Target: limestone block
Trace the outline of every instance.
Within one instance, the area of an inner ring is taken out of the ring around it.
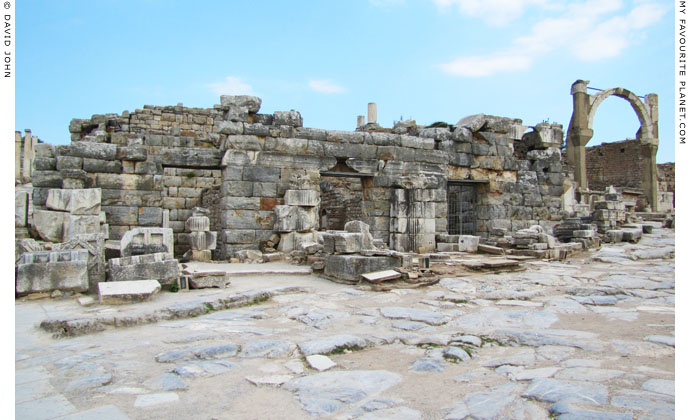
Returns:
[[[224,230],[224,242],[231,244],[251,244],[255,242],[256,238],[256,231],[247,229],[236,229],[232,230]]]
[[[33,187],[56,188],[62,188],[63,179],[59,171],[43,171],[35,170],[31,175],[31,179]]]
[[[123,281],[158,280],[161,285],[170,285],[175,284],[179,275],[179,269],[178,262],[170,253],[155,253],[121,258],[115,258],[108,260],[109,272],[109,281]]]
[[[185,223],[185,230],[191,232],[201,232],[210,230],[210,219],[206,216],[192,216],[187,219]]]
[[[209,148],[187,147],[175,147],[173,148],[164,148],[157,154],[153,156],[153,162],[161,164],[165,166],[189,167],[204,168],[216,168],[221,166],[221,160],[223,157],[223,152],[218,150]]]
[[[275,215],[274,211],[235,210],[226,210],[221,213],[221,226],[225,229],[241,229],[246,230],[250,229],[259,230],[272,230],[275,223]]]
[[[190,260],[195,261],[208,262],[212,260],[212,254],[211,250],[191,250],[185,253],[185,257],[189,258]]]
[[[263,149],[260,141],[258,137],[253,135],[229,135],[223,143],[221,147],[222,150],[227,150],[231,149],[235,150],[252,151],[259,151]]]
[[[139,207],[138,210],[138,226],[153,226],[158,227],[162,225],[163,219],[163,209],[159,207]]]
[[[622,228],[623,234],[623,241],[630,242],[635,242],[641,238],[642,236],[642,229],[632,229],[624,228],[623,230]]]
[[[238,95],[234,96],[228,95],[221,95],[220,100],[221,106],[226,107],[237,107],[244,108],[248,111],[256,114],[259,110],[261,105],[261,99],[257,97],[253,96],[245,95]]]
[[[286,190],[284,198],[285,204],[291,206],[318,206],[320,203],[320,195],[319,191],[311,190]]]
[[[223,271],[211,271],[207,272],[194,272],[189,274],[189,284],[191,289],[214,288],[225,288],[230,283],[228,274]]]
[[[62,242],[65,222],[69,221],[69,213],[46,210],[36,210],[33,214],[33,227],[42,239],[49,242]]]
[[[101,188],[94,188],[92,189],[71,189],[67,190],[61,189],[53,189],[49,190],[45,206],[49,209],[68,212],[75,215],[97,215],[101,210]]]
[[[146,147],[139,145],[132,145],[128,146],[118,146],[116,154],[116,158],[119,160],[130,161],[146,161],[148,153]]]
[[[274,112],[273,117],[273,125],[285,125],[293,127],[302,127],[303,123],[303,120],[299,112],[293,110],[289,111],[278,111]]]
[[[357,283],[363,274],[396,268],[401,266],[401,261],[399,258],[391,257],[367,256],[353,255],[329,255],[325,265],[324,274],[337,280],[350,283]]]
[[[302,233],[296,232],[285,233],[281,234],[280,241],[278,245],[277,250],[284,253],[288,253],[292,251],[301,249],[303,244],[308,243],[318,242],[318,235],[314,231]]]
[[[292,231],[301,232],[305,232],[314,229],[318,227],[318,215],[316,207],[306,207],[282,205],[274,206],[275,216],[274,230],[280,232],[288,232]]]
[[[203,231],[194,231],[189,234],[190,241],[190,245],[192,250],[212,250],[216,249],[217,236],[217,232]]]
[[[464,252],[476,253],[478,249],[479,241],[480,237],[471,235],[459,235],[458,243],[459,251]]]
[[[84,250],[73,250],[71,251],[49,251],[27,252],[22,255],[17,266],[16,287],[16,292],[21,295],[30,293],[49,292],[56,290],[80,292],[88,291],[88,273],[87,269],[88,251]]]
[[[624,237],[624,232],[621,230],[609,229],[611,230],[607,230],[605,234],[605,238],[606,242],[613,243],[618,243],[623,241]]]
[[[86,142],[81,141],[79,142],[74,142],[67,146],[57,147],[57,155],[106,160],[117,160],[117,145],[115,144],[106,143]]]
[[[100,215],[78,215],[70,214],[65,219],[63,230],[63,240],[67,241],[77,237],[78,235],[91,234],[100,231],[101,218]]]
[[[148,301],[161,291],[161,284],[156,280],[142,280],[138,281],[101,282],[98,285],[99,304],[129,304],[139,302]]]
[[[166,253],[173,254],[174,250],[174,245],[173,230],[170,228],[148,227],[138,227],[126,232],[121,239],[121,256],[128,257],[138,255],[158,253]]]
[[[18,263],[22,255],[26,252],[35,252],[44,250],[42,246],[38,242],[33,239],[29,238],[23,238],[19,239],[15,239],[15,264]]]
[[[215,124],[217,131],[222,134],[231,135],[236,135],[243,134],[244,130],[242,122],[222,121],[217,121]]]
[[[28,220],[30,193],[26,191],[15,191],[15,227],[26,227]]]
[[[56,158],[50,157],[36,157],[33,161],[33,171],[56,171]]]
[[[71,156],[57,156],[56,163],[56,170],[75,169],[82,169],[83,163],[83,158],[79,157]]]

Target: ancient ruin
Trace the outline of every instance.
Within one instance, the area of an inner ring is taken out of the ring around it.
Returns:
[[[224,96],[211,109],[159,106],[71,120],[71,145],[49,145],[28,132],[16,135],[15,207],[17,327],[17,418],[41,418],[41,412],[83,418],[263,418],[426,418],[463,419],[674,418],[674,311],[674,166],[655,164],[658,141],[656,94],[641,99],[620,87],[589,96],[584,80],[572,86],[574,109],[565,144],[562,125],[543,122],[531,126],[518,119],[479,114],[424,126],[408,119],[386,129],[377,123],[377,105],[369,103],[367,119],[358,115],[355,131],[306,128],[297,110],[260,114],[261,99],[250,96]],[[611,94],[629,100],[642,123],[637,139],[587,148],[596,107]]]

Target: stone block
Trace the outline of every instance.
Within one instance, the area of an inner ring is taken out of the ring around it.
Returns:
[[[112,305],[123,304],[129,304],[139,302],[148,301],[161,291],[161,284],[156,280],[140,280],[137,281],[102,282],[98,284],[98,289],[99,303]]]
[[[314,229],[318,227],[318,215],[316,207],[307,207],[280,205],[274,206],[275,216],[274,230],[280,232],[288,232],[292,231],[301,232],[305,232]]]
[[[133,145],[129,146],[119,146],[117,149],[116,156],[118,160],[131,161],[146,161],[148,153],[146,148],[140,145]]]
[[[74,215],[72,214],[65,218],[63,229],[63,241],[67,241],[75,238],[80,235],[89,234],[100,232],[101,219],[101,215]]]
[[[606,231],[605,236],[604,238],[606,242],[613,243],[618,243],[623,241],[624,237],[624,232],[621,230],[611,229]]]
[[[166,253],[155,253],[119,258],[113,258],[108,261],[109,271],[109,281],[128,281],[151,280],[158,280],[162,286],[176,284],[180,273],[177,259],[173,258],[172,254]]]
[[[231,244],[251,244],[255,242],[256,238],[256,230],[235,229],[233,230],[228,230],[224,231],[224,242]]]
[[[190,216],[185,222],[185,231],[192,232],[201,232],[210,230],[210,219],[206,216]]]
[[[223,271],[210,271],[206,272],[194,272],[187,275],[189,278],[188,283],[192,289],[215,288],[226,288],[228,283],[230,283],[228,274]]]
[[[394,257],[366,256],[351,255],[329,255],[325,265],[324,274],[338,281],[342,281],[348,283],[356,283],[360,281],[362,274],[391,269],[396,268],[401,266],[401,260]]]
[[[216,249],[217,236],[217,232],[203,231],[194,231],[189,234],[190,240],[190,245],[192,250],[212,250]]]
[[[92,189],[72,189],[68,190],[58,189],[51,189],[48,193],[46,204],[47,209],[68,212],[75,215],[98,215],[101,210],[101,188],[94,188]]]
[[[229,95],[221,95],[220,100],[220,105],[224,107],[233,107],[244,108],[249,112],[256,113],[259,111],[261,104],[261,99],[257,97],[253,96],[245,95],[237,95],[233,96]]]
[[[27,226],[29,210],[30,206],[30,193],[26,191],[15,191],[15,227],[25,227]]]
[[[63,242],[64,225],[69,219],[69,213],[45,210],[36,210],[33,214],[32,226],[43,240],[50,242]]]
[[[52,157],[36,157],[33,161],[33,171],[56,171],[56,158]]]
[[[623,230],[622,228],[623,234],[623,241],[630,242],[635,242],[639,240],[642,236],[642,229],[630,229],[624,228]]]
[[[162,226],[163,220],[163,209],[159,207],[139,207],[138,210],[138,226],[147,226],[158,227]]]
[[[126,206],[102,206],[102,210],[106,213],[108,223],[112,225],[129,226],[136,226],[138,223],[138,208],[133,206],[132,207]]]
[[[68,169],[82,169],[83,165],[83,158],[79,157],[71,156],[58,156],[56,160],[56,168],[58,171]]]
[[[49,171],[35,170],[31,175],[31,179],[33,187],[54,188],[62,188],[63,179],[59,171]]]
[[[277,250],[284,253],[288,253],[292,251],[301,249],[302,244],[309,243],[318,242],[318,237],[316,232],[307,232],[303,233],[295,232],[281,234],[281,238],[277,247]]]
[[[572,236],[575,238],[594,238],[596,235],[596,230],[574,230]]]
[[[96,159],[84,158],[83,161],[83,167],[84,171],[91,173],[95,172],[108,173],[123,173],[123,167],[122,162],[118,160],[110,161]]]
[[[252,196],[257,197],[269,197],[269,198],[277,196],[277,184],[270,182],[254,182],[252,188]]]
[[[242,122],[222,121],[216,121],[215,124],[218,133],[222,134],[231,135],[239,135],[244,133],[244,127]],[[249,132],[246,134],[255,134]]]
[[[441,252],[458,252],[459,248],[458,244],[454,243],[437,243],[436,246],[437,246],[437,250]]]
[[[117,160],[117,145],[108,143],[84,142],[72,142],[69,146],[59,147],[57,149],[57,155],[85,158],[105,160]]]
[[[164,253],[173,254],[174,250],[173,248],[174,244],[173,231],[171,228],[154,227],[137,227],[126,232],[121,239],[120,243],[121,247],[121,256],[128,257],[138,255],[158,253]]]
[[[478,250],[479,241],[480,237],[471,235],[459,235],[458,243],[459,251],[464,252],[476,253]]]
[[[56,290],[66,291],[83,292],[87,291],[89,287],[88,278],[88,250],[72,250],[70,251],[51,251],[25,252],[21,257],[17,266],[16,285],[16,292],[21,295],[32,293],[49,292]]]
[[[320,203],[320,195],[319,191],[311,190],[287,190],[284,196],[285,204],[291,206],[318,206]]]
[[[273,125],[285,125],[293,127],[303,127],[303,120],[299,112],[292,110],[290,111],[278,111],[274,112],[273,117]]]
[[[221,147],[223,150],[227,150],[231,149],[235,150],[252,151],[258,151],[262,150],[262,145],[258,137],[253,135],[229,135],[226,139]]]

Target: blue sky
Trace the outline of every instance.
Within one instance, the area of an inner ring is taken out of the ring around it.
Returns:
[[[567,126],[572,111],[571,84],[578,79],[587,79],[594,88],[624,87],[639,95],[658,92],[660,103],[660,144],[657,163],[674,161],[673,122],[673,3],[660,0],[435,0],[211,1],[195,3],[157,0],[23,1],[17,5],[15,130],[29,128],[43,140],[57,145],[69,142],[68,124],[71,118],[88,118],[93,114],[134,110],[146,104],[210,107],[219,102],[219,94],[253,94],[263,98],[262,113],[293,109],[300,111],[307,127],[354,130],[357,115],[366,115],[368,102],[378,102],[378,123],[389,128],[395,120],[413,118],[421,125],[443,120],[453,124],[466,115],[482,113],[522,119],[527,126],[547,120]],[[591,144],[633,138],[640,124],[629,103],[612,96],[598,108]]]

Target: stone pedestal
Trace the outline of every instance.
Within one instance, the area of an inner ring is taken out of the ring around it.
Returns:
[[[212,260],[212,250],[216,249],[217,241],[217,232],[210,231],[210,219],[206,214],[210,212],[204,208],[196,207],[191,217],[189,217],[185,223],[186,229],[190,231],[190,244],[191,250],[185,253],[185,257],[194,261],[201,261],[206,262]]]

